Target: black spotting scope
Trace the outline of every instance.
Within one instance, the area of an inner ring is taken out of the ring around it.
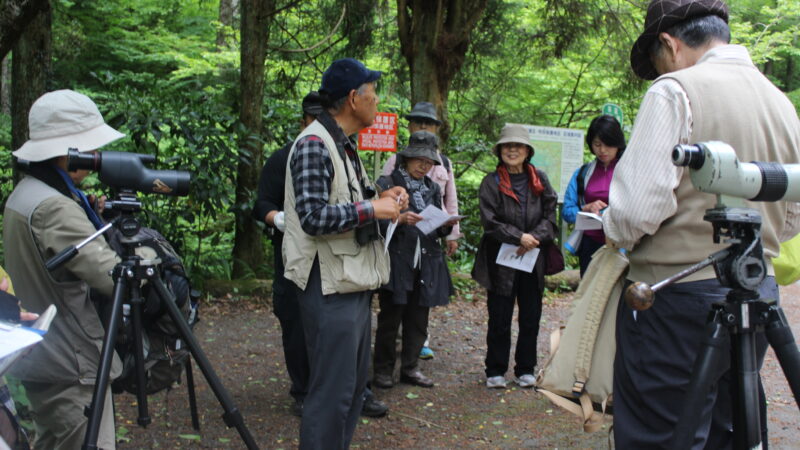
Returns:
[[[156,193],[174,196],[184,196],[188,194],[191,176],[190,172],[173,170],[156,170],[147,168],[143,165],[155,162],[155,157],[151,155],[111,151],[82,153],[75,149],[68,149],[68,171],[82,170],[97,171],[101,182],[113,188],[120,189],[128,189],[145,193]]]

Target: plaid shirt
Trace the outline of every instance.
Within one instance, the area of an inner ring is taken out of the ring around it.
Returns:
[[[317,136],[309,135],[298,141],[289,166],[295,193],[296,203],[295,208],[304,232],[310,235],[320,235],[341,233],[373,221],[374,213],[370,199],[352,203],[328,204],[334,169],[329,152],[321,138]],[[327,113],[323,113],[318,119],[332,135],[335,142],[343,147],[356,170],[356,174],[360,177],[360,162],[353,142],[343,134],[341,130]]]

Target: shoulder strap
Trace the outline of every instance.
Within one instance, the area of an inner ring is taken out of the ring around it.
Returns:
[[[451,163],[448,157],[443,154],[440,153],[441,159],[442,159],[442,163],[446,171],[449,172],[451,168]]]
[[[583,204],[583,200],[585,188],[585,177],[588,166],[588,163],[581,166],[578,173],[577,182],[577,187],[578,201]]]

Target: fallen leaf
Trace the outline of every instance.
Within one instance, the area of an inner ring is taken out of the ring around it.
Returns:
[[[196,434],[180,434],[179,437],[183,439],[198,441],[202,440],[201,439],[201,436]]]

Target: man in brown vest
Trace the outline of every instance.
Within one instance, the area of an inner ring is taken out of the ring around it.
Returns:
[[[726,246],[712,243],[712,226],[703,220],[704,211],[715,206],[715,196],[694,190],[687,169],[672,166],[670,154],[674,145],[717,140],[731,144],[741,161],[799,162],[800,124],[793,104],[755,68],[745,47],[729,44],[728,7],[719,0],[652,0],[648,8],[644,30],[631,51],[631,64],[635,73],[645,79],[656,79],[643,99],[625,156],[617,167],[610,189],[610,206],[604,216],[604,230],[610,244],[629,250],[630,268],[627,279],[652,284],[705,259],[710,254]],[[707,334],[704,324],[711,303],[723,300],[729,289],[720,285],[710,267],[658,291],[652,309],[635,312],[621,301],[617,320],[617,350],[614,374],[614,438],[617,448],[665,447],[672,437],[697,354]],[[693,447],[722,448],[731,446],[732,424],[729,360],[726,356],[723,366],[718,368],[699,423]],[[762,237],[769,275],[758,290],[765,300],[779,297],[770,260],[778,255],[780,243],[798,233],[798,204],[785,202],[765,203],[746,202],[748,207],[757,209],[763,218]],[[765,407],[761,388],[762,441],[766,442]],[[758,347],[759,368],[767,347],[762,335]]]

